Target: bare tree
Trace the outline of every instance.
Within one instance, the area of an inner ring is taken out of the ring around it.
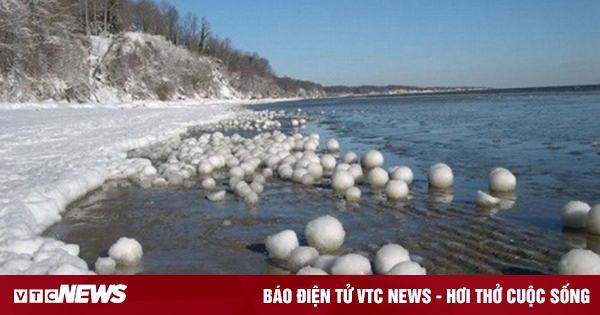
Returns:
[[[190,50],[195,46],[198,41],[198,29],[199,27],[198,22],[198,18],[196,14],[189,12],[185,15],[180,28],[180,36],[182,44],[186,46]]]
[[[208,42],[210,35],[210,25],[208,21],[205,17],[202,17],[201,22],[201,27],[199,36],[199,40],[198,47],[199,53],[203,54],[207,52],[208,48]]]
[[[167,2],[163,2],[161,5],[161,12],[164,22],[164,35],[166,39],[174,43],[174,44],[178,44],[178,33],[179,13],[176,7],[171,4]]]

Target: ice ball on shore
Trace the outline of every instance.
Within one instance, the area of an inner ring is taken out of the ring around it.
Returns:
[[[221,190],[213,193],[207,196],[207,199],[213,202],[216,202],[221,201],[225,198],[226,194],[226,192],[225,190]]]
[[[351,253],[340,257],[336,259],[334,264],[331,269],[331,273],[334,275],[371,275],[372,273],[371,267],[369,259],[363,256],[358,254]]]
[[[390,269],[386,274],[389,275],[426,275],[426,269],[421,266],[416,262],[414,262],[409,260],[399,263]]]
[[[183,183],[184,179],[181,173],[179,172],[170,172],[168,176],[168,182],[169,186],[176,187],[183,186]]]
[[[306,226],[304,232],[308,244],[321,252],[331,252],[341,247],[345,238],[345,231],[341,222],[337,219],[329,215],[325,215],[310,221]]]
[[[132,238],[122,237],[115,243],[111,246],[108,253],[110,257],[117,262],[117,264],[125,266],[133,266],[138,265],[141,261],[143,254],[142,246],[138,241]]]
[[[245,170],[238,166],[235,166],[229,170],[229,173],[230,177],[240,178],[244,178],[245,176]]]
[[[597,235],[600,235],[600,204],[599,204],[593,207],[588,213],[587,220],[587,229],[589,233]]]
[[[250,185],[251,188],[255,193],[260,194],[264,191],[264,186],[262,183],[258,182],[255,179]]]
[[[107,275],[114,274],[115,272],[116,266],[117,264],[115,260],[110,257],[99,257],[96,261],[94,266],[95,270],[96,273],[100,275]]]
[[[354,178],[355,183],[359,183],[363,181],[364,178],[364,174],[362,168],[359,164],[353,164],[346,170],[351,173]]]
[[[407,185],[410,185],[413,181],[414,179],[414,175],[412,171],[409,167],[405,166],[400,166],[390,169],[390,178],[394,180],[400,180],[404,181]]]
[[[298,168],[294,170],[292,174],[292,181],[296,183],[302,183],[302,177],[308,173],[306,169],[302,168]]]
[[[155,168],[151,165],[147,165],[141,170],[140,175],[145,177],[152,176],[157,174],[157,169]]]
[[[362,158],[362,164],[365,169],[369,170],[374,168],[383,166],[384,162],[384,158],[381,152],[380,152],[376,150],[371,150],[366,153]]]
[[[360,200],[361,196],[361,190],[357,187],[351,187],[347,189],[344,195],[345,199],[350,202],[356,202]]]
[[[514,191],[516,188],[516,179],[515,175],[505,168],[498,167],[491,171],[489,175],[489,187],[491,191],[505,192]]]
[[[207,177],[209,178],[204,179],[201,184],[204,189],[208,190],[212,190],[216,188],[216,181],[211,177]]]
[[[315,181],[314,177],[310,174],[304,174],[301,179],[300,181],[303,186],[310,186],[314,185]]]
[[[444,189],[452,187],[454,178],[452,170],[449,166],[443,163],[439,163],[430,167],[428,171],[428,178],[430,187]]]
[[[297,272],[296,275],[328,275],[328,273],[321,269],[309,266],[305,266],[307,267],[304,267]]]
[[[377,252],[375,256],[374,263],[375,271],[379,274],[386,274],[391,268],[400,263],[406,261],[410,260],[409,252],[405,248],[400,245],[396,244],[386,244],[380,248]]]
[[[210,175],[213,171],[214,168],[213,165],[207,162],[203,162],[198,165],[198,175],[201,176],[205,176]]]
[[[564,227],[571,228],[586,228],[588,224],[588,214],[591,208],[587,203],[580,201],[570,201],[563,207],[562,218],[562,222]]]
[[[355,153],[351,151],[345,153],[342,158],[342,162],[349,164],[352,164],[358,162],[358,155]]]
[[[311,162],[311,163],[308,164],[307,169],[306,167],[308,173],[316,179],[319,179],[323,177],[323,172],[324,170],[321,164]]]
[[[391,200],[395,200],[406,199],[408,196],[409,191],[408,186],[405,181],[399,180],[392,180],[387,183],[385,190],[385,193],[388,199]]]
[[[331,179],[331,184],[333,189],[337,192],[344,192],[348,190],[349,188],[353,187],[355,183],[354,178],[351,173],[347,171],[339,170],[334,173]]]
[[[481,207],[488,208],[493,208],[499,205],[501,201],[500,199],[490,195],[480,190],[478,190],[476,194],[476,204]]]
[[[258,203],[260,199],[258,195],[255,191],[251,191],[246,194],[245,194],[243,198],[245,203],[248,205],[254,205]]]
[[[315,248],[308,246],[300,246],[291,251],[288,261],[289,270],[295,273],[304,267],[310,265],[319,257],[319,253]]]
[[[336,159],[334,156],[327,154],[325,155],[323,155],[320,160],[321,165],[325,171],[331,171],[335,169],[336,165]]]
[[[590,250],[578,249],[573,249],[563,256],[558,265],[558,273],[562,275],[600,275],[600,256]]]
[[[379,188],[383,187],[387,184],[389,180],[389,173],[380,167],[375,167],[370,170],[368,174],[368,179],[369,183],[372,188]]]
[[[326,147],[328,152],[333,153],[338,152],[340,148],[340,146],[339,142],[335,139],[332,138],[327,142]]]
[[[279,177],[283,180],[291,180],[293,175],[294,171],[292,167],[288,165],[284,165],[279,168],[278,167],[278,171]]]
[[[273,235],[267,237],[265,241],[265,246],[269,257],[274,259],[287,260],[293,250],[299,247],[299,242],[296,233],[292,230],[285,230],[280,232]]]
[[[273,170],[270,168],[267,168],[263,169],[261,173],[265,178],[269,178],[273,177]]]
[[[159,178],[155,178],[152,182],[152,186],[160,188],[168,186],[168,183],[165,178],[161,177],[157,177]]]

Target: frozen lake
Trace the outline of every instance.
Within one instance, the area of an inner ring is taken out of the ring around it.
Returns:
[[[413,170],[415,177],[408,202],[392,203],[365,185],[360,186],[363,196],[359,204],[349,204],[334,196],[326,180],[310,188],[274,179],[269,181],[259,203],[250,208],[229,193],[223,202],[211,203],[198,182],[193,188],[161,188],[143,189],[125,182],[108,184],[72,205],[64,215],[64,219],[47,230],[44,235],[81,246],[81,256],[91,267],[99,255],[105,256],[109,246],[122,236],[135,237],[144,247],[143,265],[134,272],[168,274],[257,274],[286,272],[268,261],[264,248],[264,237],[291,228],[301,235],[307,222],[323,214],[331,214],[342,222],[346,230],[346,241],[341,252],[362,252],[372,257],[377,248],[389,242],[401,244],[432,274],[553,274],[560,257],[572,248],[589,248],[600,254],[600,239],[580,231],[564,231],[561,225],[561,210],[569,200],[581,200],[593,205],[599,203],[600,179],[600,92],[592,90],[579,92],[535,91],[516,93],[484,93],[320,100],[252,106],[253,110],[283,110],[294,114],[299,107],[309,120],[306,128],[298,131],[304,135],[320,133],[322,149],[329,138],[335,138],[341,143],[341,152],[354,151],[360,155],[371,149],[381,150],[385,158],[385,166],[406,165]],[[513,204],[502,209],[486,210],[478,208],[473,200],[478,189],[487,191],[487,176],[494,167],[506,167],[517,176],[518,184]],[[447,163],[454,171],[455,183],[452,193],[442,195],[429,193],[426,172],[429,166],[439,162]],[[217,182],[222,189],[227,189],[227,180]],[[202,130],[196,130],[191,134],[198,137]],[[284,118],[285,128],[290,118]]]

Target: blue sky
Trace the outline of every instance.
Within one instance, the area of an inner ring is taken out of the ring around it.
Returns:
[[[395,84],[429,86],[472,86],[517,87],[600,83],[600,1],[596,0],[463,0],[296,0],[170,0],[180,10],[182,16],[188,11],[207,18],[211,24],[213,32],[224,38],[229,37],[237,48],[258,53],[269,59],[277,74],[313,81],[327,85]]]

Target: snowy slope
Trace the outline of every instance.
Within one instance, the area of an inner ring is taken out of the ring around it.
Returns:
[[[26,104],[22,103],[0,104],[0,274],[32,273],[37,274],[84,273],[88,272],[86,263],[78,257],[79,247],[39,236],[40,232],[61,218],[60,214],[68,204],[103,184],[107,178],[124,177],[131,169],[131,162],[126,157],[125,151],[179,135],[189,125],[214,122],[235,115],[239,101],[212,101],[204,100],[183,102],[146,102],[112,105],[86,104],[81,105],[48,103]]]

